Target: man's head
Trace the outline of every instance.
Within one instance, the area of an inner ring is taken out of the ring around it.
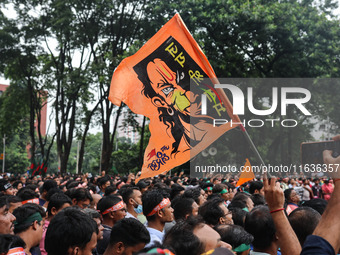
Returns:
[[[63,209],[72,205],[72,202],[70,198],[64,194],[62,193],[57,193],[52,195],[48,204],[47,208],[47,212],[49,217],[54,217],[57,213]]]
[[[109,254],[116,255],[131,255],[143,249],[146,244],[150,242],[150,237],[149,233],[144,225],[137,220],[130,218],[126,218],[119,221],[112,227],[109,244],[107,250]]]
[[[242,254],[242,252],[248,252],[245,254],[249,254],[250,245],[254,239],[252,235],[245,231],[243,227],[236,225],[219,225],[214,228],[220,235],[221,236],[221,240],[231,245],[233,250],[234,251],[238,253],[236,254]]]
[[[144,91],[143,91],[146,96],[152,99],[152,103],[157,107],[172,108],[172,111],[184,112],[190,105],[190,101],[185,94],[186,92],[182,87],[177,84],[177,77],[176,73],[171,70],[165,62],[160,59],[155,59],[149,62],[147,66],[147,72],[150,82],[150,88],[145,87]]]
[[[210,250],[220,247],[225,247],[226,244],[220,240],[220,235],[213,229],[207,225],[202,222],[199,218],[190,217],[186,221],[182,220],[178,221],[174,227],[165,235],[163,245],[170,248],[174,251],[176,255],[201,254]]]
[[[254,205],[254,204],[249,194],[242,192],[238,192],[240,193],[237,193],[234,197],[232,201],[232,203],[236,201],[243,201],[241,202],[245,203],[246,207],[249,212],[253,209]]]
[[[169,222],[173,221],[173,210],[169,198],[164,197],[162,193],[157,190],[152,190],[144,193],[142,197],[143,209],[143,213],[146,217],[148,221],[159,221],[162,223]]]
[[[97,241],[96,227],[96,223],[87,215],[78,209],[70,207],[66,208],[57,214],[51,221],[47,230],[45,240],[45,249],[49,255],[92,255],[92,250],[96,247]]]
[[[39,244],[43,233],[43,229],[44,219],[46,215],[45,211],[42,207],[37,204],[32,203],[28,203],[19,207],[14,210],[13,214],[16,218],[14,225],[14,233],[21,236],[24,240],[24,235],[29,238],[32,245],[32,247]]]
[[[22,205],[22,201],[21,200],[18,196],[9,195],[5,196],[7,197],[9,205],[9,210],[12,214],[13,212],[16,208],[21,206]]]
[[[12,186],[7,180],[1,179],[0,180],[0,192],[7,195],[15,195],[14,192],[15,192]]]
[[[205,222],[207,224],[211,226],[215,226],[219,224],[233,224],[232,215],[232,214],[228,209],[224,203],[223,199],[219,197],[217,197],[206,201],[199,209],[199,215],[201,215]]]
[[[123,200],[116,196],[110,195],[111,196],[106,196],[101,199],[98,203],[97,208],[100,212],[103,218],[106,223],[104,224],[109,224],[112,226],[118,221],[122,219],[126,216],[126,205],[125,205]]]
[[[89,207],[91,202],[93,199],[90,193],[87,189],[83,188],[76,188],[78,189],[73,189],[69,192],[73,205],[79,206],[82,209],[87,208]]]
[[[58,187],[56,181],[52,180],[49,180],[45,181],[41,189],[42,192],[41,193],[42,198],[46,200],[46,198],[48,191],[54,188],[57,188]]]
[[[197,188],[186,189],[183,195],[183,197],[191,198],[195,200],[196,203],[200,206],[206,201],[205,194],[204,190],[203,190],[199,187],[195,187]]]
[[[172,202],[172,206],[174,210],[174,216],[176,221],[180,220],[181,219],[185,220],[186,219],[190,216],[197,216],[199,207],[195,201],[191,198],[176,197]]]
[[[271,247],[272,243],[276,241],[276,237],[275,233],[276,231],[275,227],[274,222],[270,214],[269,209],[265,206],[258,206],[253,209],[246,217],[245,224],[245,230],[252,235],[253,235],[254,239],[253,243],[254,249],[259,249],[263,250]]]
[[[0,234],[13,234],[14,232],[14,222],[16,218],[15,217],[10,211],[9,213],[9,205],[6,197],[5,196],[1,196],[3,197],[0,197]]]
[[[302,247],[308,235],[311,235],[318,224],[321,218],[321,215],[315,210],[309,207],[300,207],[291,212],[288,218],[291,225],[298,238],[301,245]]]
[[[127,209],[128,211],[139,206],[142,206],[142,194],[138,187],[129,187],[125,188],[122,188],[119,192],[121,195],[125,204],[127,205]]]
[[[264,190],[263,183],[260,181],[254,181],[250,183],[249,190],[250,194],[260,194],[264,196]]]
[[[102,225],[101,217],[99,213],[95,210],[90,208],[85,208],[87,209],[83,209],[83,212],[93,219],[97,225],[97,230],[98,228],[97,235],[97,240],[102,240],[103,238],[103,233],[104,227]]]

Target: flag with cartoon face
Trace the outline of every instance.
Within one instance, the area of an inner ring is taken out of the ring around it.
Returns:
[[[186,162],[206,148],[224,133],[237,125],[230,126],[230,122],[217,126],[213,125],[213,119],[220,118],[222,113],[224,117],[238,121],[238,117],[232,115],[232,108],[229,102],[221,101],[220,97],[214,88],[213,83],[217,83],[216,75],[202,51],[187,29],[180,16],[177,14],[160,29],[136,54],[123,60],[114,72],[111,83],[109,98],[111,102],[119,106],[123,102],[135,113],[144,115],[150,119],[149,127],[151,134],[150,140],[145,152],[142,173],[139,179],[151,177],[167,171]],[[202,114],[201,94],[206,94],[214,106],[208,114]],[[204,78],[211,78],[209,84]]]

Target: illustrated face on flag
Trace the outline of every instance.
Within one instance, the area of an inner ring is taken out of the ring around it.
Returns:
[[[213,115],[201,115],[201,94],[209,92],[220,105],[216,91],[214,91],[212,83],[208,84],[202,82],[204,78],[214,78],[215,74],[206,58],[186,28],[178,13],[153,37],[134,55],[123,60],[121,64],[116,69],[112,78],[109,98],[114,104],[119,105],[123,102],[135,113],[142,114],[150,119],[149,127],[151,135],[144,157],[144,162],[140,179],[151,177],[169,170],[188,161],[208,146],[224,133],[232,128],[228,123],[215,128],[212,123]],[[221,104],[221,108],[226,112],[224,117],[228,117],[226,109]]]

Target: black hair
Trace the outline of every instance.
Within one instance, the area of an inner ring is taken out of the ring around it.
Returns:
[[[41,216],[43,219],[46,215],[46,213],[44,209],[44,208],[37,204],[31,203],[27,203],[17,208],[13,211],[13,215],[17,218],[16,219],[14,226],[14,233],[17,234],[26,231],[32,224],[32,222],[30,222],[24,223],[25,220],[32,215],[38,212]]]
[[[284,190],[284,194],[286,202],[287,204],[291,199],[291,194],[294,189],[293,188],[289,188],[289,189]]]
[[[243,229],[243,227],[236,225],[218,225],[213,228],[220,234],[222,241],[227,243],[231,245],[233,249],[234,249],[242,244],[250,245],[253,242],[254,238],[253,236]]]
[[[176,221],[183,219],[185,220],[185,218],[187,214],[192,215],[193,206],[192,206],[195,201],[191,198],[176,197],[172,202],[172,207],[174,210],[174,217]]]
[[[260,181],[252,181],[251,183],[250,181],[249,190],[250,194],[254,194],[255,190],[256,190],[260,191],[263,187],[263,183]]]
[[[256,206],[251,212],[247,214],[245,221],[245,230],[249,233],[254,236],[253,247],[259,249],[265,249],[269,247],[274,239],[276,230],[274,223],[269,211],[268,207],[264,206]]]
[[[19,236],[8,234],[0,234],[0,254],[7,254],[9,250],[10,249],[18,247],[26,248],[26,244],[25,243]]]
[[[23,201],[32,199],[37,198],[40,196],[33,190],[29,188],[25,187],[25,188],[20,189],[17,194],[18,197]]]
[[[57,187],[55,188],[53,188],[49,189],[49,190],[46,195],[46,201],[50,201],[51,196],[57,193],[63,193],[62,190],[61,190]]]
[[[246,202],[245,202],[241,200],[232,200],[228,207],[230,209],[237,208],[242,209],[247,207]]]
[[[313,233],[321,218],[321,215],[315,210],[309,207],[300,207],[291,212],[289,216],[288,217],[290,224],[299,240],[299,241],[302,247],[308,235],[310,235]]]
[[[116,196],[110,195],[111,196],[106,196],[99,200],[97,206],[97,210],[99,210],[101,214],[102,213],[107,209],[115,205],[121,201],[122,201],[122,199]]]
[[[328,202],[326,200],[318,198],[314,199],[312,199],[308,201],[304,201],[301,206],[304,207],[308,207],[312,208],[318,212],[322,215],[324,212],[327,206]]]
[[[7,196],[8,203],[18,203],[23,201],[17,196],[11,195],[10,195],[5,195],[6,198]]]
[[[122,197],[125,204],[128,204],[129,199],[133,196],[134,189],[135,190],[139,190],[139,188],[137,187],[128,187],[124,188],[121,188],[119,191],[119,193]]]
[[[222,217],[224,217],[224,212],[221,208],[220,205],[224,203],[223,199],[219,198],[215,198],[208,200],[201,206],[200,207],[198,212],[202,217],[206,223],[207,224],[215,226],[216,225],[219,223],[219,219]]]
[[[42,187],[42,191],[46,190],[45,191],[47,192],[51,189],[53,188],[57,188],[58,186],[56,181],[54,180],[46,180],[43,185]]]
[[[66,208],[57,214],[51,221],[47,230],[45,240],[45,249],[49,255],[61,255],[68,254],[68,249],[77,245],[80,249],[84,249],[87,244],[91,239],[94,232],[95,234],[97,227],[95,221],[85,214],[80,210],[73,207],[68,207],[70,208]]]
[[[12,187],[17,189],[18,185],[21,184],[23,185],[22,181],[18,181],[20,180],[16,181],[15,181],[12,186],[14,186]]]
[[[194,199],[195,202],[199,205],[200,205],[200,203],[199,199],[201,195],[201,188],[199,187],[195,187],[197,188],[193,188],[185,190],[185,193],[184,191],[183,197],[191,198]]]
[[[240,208],[236,207],[228,207],[228,208],[232,213],[232,217],[234,224],[234,225],[238,225],[244,228],[245,223],[245,219],[247,215],[249,212],[246,211]]]
[[[176,183],[175,183],[171,186],[170,199],[172,200],[177,196],[179,195],[181,191],[185,190],[185,188],[180,185]]]
[[[143,212],[143,213],[146,217],[148,221],[152,221],[155,220],[155,215],[150,216],[146,216],[150,213],[151,213],[154,208],[162,201],[164,197],[162,193],[157,189],[156,189],[145,192],[142,196]]]
[[[9,205],[8,198],[7,196],[0,196],[0,208],[4,207],[5,205],[8,209]]]
[[[106,196],[110,195],[116,191],[117,189],[115,185],[111,185],[109,186],[105,189],[105,193],[104,196]]]
[[[112,228],[110,238],[109,245],[113,245],[112,246],[118,242],[123,242],[125,247],[129,247],[137,245],[141,243],[142,243],[146,244],[150,242],[150,235],[148,231],[144,225],[140,222],[137,220],[133,218],[125,218],[123,219],[118,221]]]
[[[89,199],[91,203],[93,200],[92,196],[88,190],[84,188],[80,188],[76,189],[73,188],[73,189],[68,190],[66,194],[73,200],[74,199],[76,199],[76,201],[83,201]]]
[[[32,184],[28,184],[23,188],[28,189],[30,189],[34,191],[38,188],[38,185],[34,184],[30,183]]]
[[[186,254],[198,255],[204,253],[205,247],[198,237],[193,233],[196,228],[200,228],[204,226],[204,224],[200,218],[189,217],[187,220],[179,220],[165,235],[163,243],[164,247],[170,248],[177,255],[188,255]]]
[[[52,208],[56,208],[54,209],[58,210],[63,207],[64,204],[68,203],[71,205],[72,205],[72,201],[71,200],[68,196],[63,193],[54,193],[50,198],[47,208],[47,212],[49,216],[51,216],[51,212]]]
[[[254,204],[254,206],[261,205],[265,205],[266,203],[264,196],[260,194],[253,194],[251,197],[252,200]]]
[[[214,193],[220,193],[223,189],[227,189],[229,192],[229,189],[227,185],[225,184],[220,183],[215,185],[214,184],[212,191]]]
[[[106,184],[106,182],[110,181],[110,178],[107,176],[105,176],[103,177],[99,179],[98,178],[97,184],[98,182],[98,186],[100,189],[102,185]]]

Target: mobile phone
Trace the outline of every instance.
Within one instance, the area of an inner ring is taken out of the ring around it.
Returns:
[[[332,156],[337,158],[340,154],[340,141],[323,141],[321,142],[305,142],[301,144],[301,161],[302,165],[309,164],[323,164],[323,151],[326,150],[331,150],[333,151]]]

